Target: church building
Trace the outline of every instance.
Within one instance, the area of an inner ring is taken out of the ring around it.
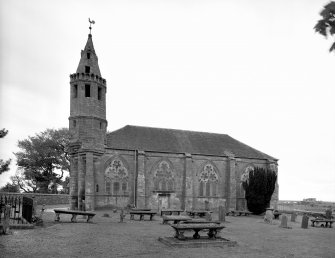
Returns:
[[[93,45],[92,36],[90,32],[80,59],[76,72],[70,75],[70,106],[69,129],[72,136],[69,147],[70,159],[70,209],[93,210],[104,207],[124,207],[131,205],[140,208],[150,208],[158,211],[164,208],[193,209],[201,209],[209,207],[214,209],[220,205],[233,209],[246,209],[245,194],[241,184],[243,179],[255,166],[270,169],[278,173],[276,159],[224,134],[135,126],[129,125],[107,134],[106,101],[107,83],[101,74],[98,63],[98,58]],[[278,201],[278,182],[271,201],[272,206]]]

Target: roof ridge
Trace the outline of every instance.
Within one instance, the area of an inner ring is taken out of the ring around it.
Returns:
[[[128,127],[146,128],[151,129],[156,129],[163,130],[168,131],[166,130],[175,131],[187,132],[196,133],[202,133],[216,135],[225,135],[231,137],[227,134],[217,133],[201,131],[197,131],[181,129],[169,128],[163,128],[157,127],[145,126],[131,125],[127,125],[123,127],[117,130],[119,130]]]

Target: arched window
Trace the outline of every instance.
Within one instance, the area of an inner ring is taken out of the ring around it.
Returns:
[[[114,158],[109,164],[105,170],[106,190],[107,193],[113,193],[113,195],[122,195],[127,193],[128,191],[128,178],[129,180],[128,172],[127,168],[124,165],[121,159],[118,158]],[[112,190],[111,188],[112,185]]]
[[[160,162],[159,163],[154,171],[154,187],[156,191],[173,191],[175,186],[174,181],[174,173],[169,162],[164,160]]]
[[[212,164],[206,164],[200,173],[199,180],[199,196],[202,197],[210,197],[217,196],[218,186],[218,175],[215,168]]]

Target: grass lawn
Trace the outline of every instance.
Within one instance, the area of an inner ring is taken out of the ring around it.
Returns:
[[[0,257],[150,257],[190,257],[194,258],[201,257],[330,257],[335,257],[335,228],[328,228],[310,227],[310,222],[308,229],[301,229],[301,216],[297,216],[297,222],[290,222],[290,215],[288,215],[290,229],[279,228],[280,221],[275,219],[272,225],[264,223],[261,216],[235,217],[227,216],[224,229],[219,233],[222,237],[237,241],[237,246],[231,247],[179,248],[173,248],[165,245],[158,241],[158,237],[174,236],[174,230],[168,225],[162,225],[162,219],[158,214],[152,222],[146,216],[144,221],[129,221],[129,214],[126,215],[125,223],[119,223],[119,213],[115,213],[111,210],[101,210],[97,211],[92,223],[88,223],[78,215],[78,223],[70,223],[71,216],[62,214],[60,223],[54,222],[54,215],[53,208],[59,208],[66,207],[66,204],[56,206],[47,206],[44,215],[44,226],[29,230],[14,230],[8,235],[0,236]],[[217,219],[217,214],[213,214],[213,219]]]

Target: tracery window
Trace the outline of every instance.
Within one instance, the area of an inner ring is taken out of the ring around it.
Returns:
[[[215,167],[211,164],[206,164],[200,173],[199,178],[199,196],[204,197],[210,197],[217,196],[218,188],[218,174],[216,171]]]
[[[174,185],[174,174],[173,170],[170,165],[169,162],[165,161],[161,161],[158,165],[154,172],[154,189],[157,191],[173,191],[175,186]]]
[[[128,179],[129,181],[128,171],[121,159],[117,158],[114,158],[107,167],[105,171],[106,189],[107,194],[112,192],[115,195],[119,195],[126,194],[128,190]]]

